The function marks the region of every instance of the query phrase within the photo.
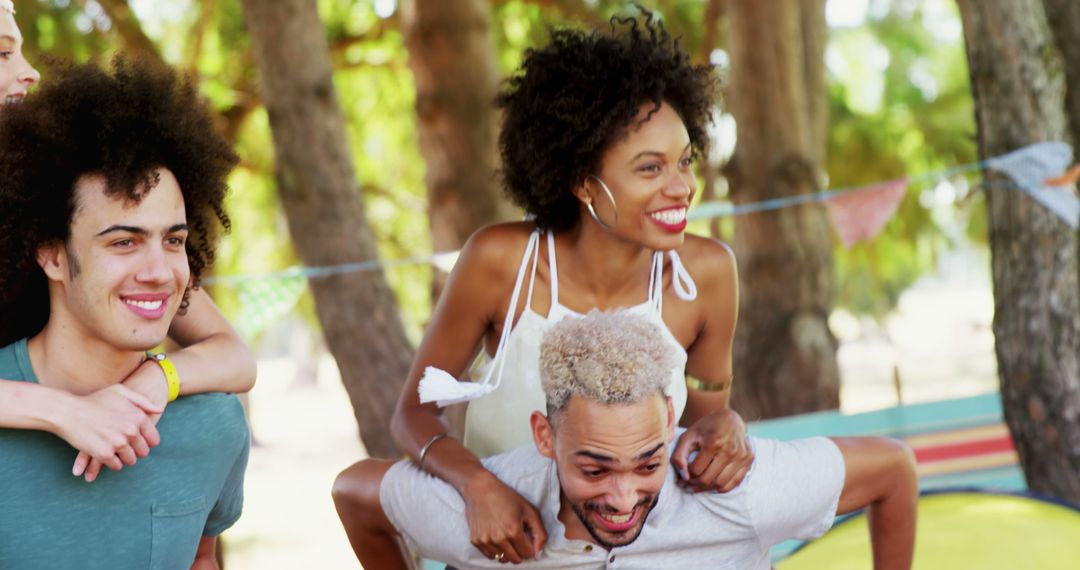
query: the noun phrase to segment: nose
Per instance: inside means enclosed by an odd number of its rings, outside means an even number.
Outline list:
[[[28,87],[38,83],[40,80],[40,74],[24,57],[23,62],[24,66],[17,76],[17,80]]]
[[[628,513],[635,507],[638,501],[638,494],[636,489],[629,478],[625,477],[613,477],[611,483],[608,500],[609,505],[615,509],[620,513]]]
[[[148,248],[144,256],[142,267],[136,274],[136,280],[141,283],[154,284],[161,284],[170,282],[173,277],[172,265],[169,262],[169,253],[162,248],[156,247],[154,248]]]
[[[696,187],[696,180],[691,172],[686,174],[675,172],[665,185],[664,192],[668,197],[681,199],[692,197]]]

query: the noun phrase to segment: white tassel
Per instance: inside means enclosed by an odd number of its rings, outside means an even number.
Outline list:
[[[495,386],[487,383],[461,382],[448,373],[436,367],[427,366],[419,384],[419,397],[421,403],[436,402],[439,407],[443,407],[480,398],[494,390]]]

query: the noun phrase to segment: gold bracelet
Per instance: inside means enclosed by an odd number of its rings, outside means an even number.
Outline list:
[[[424,460],[426,456],[432,445],[441,439],[448,437],[450,435],[447,433],[441,433],[433,436],[429,439],[421,449],[419,454],[419,458],[418,465],[422,468]]]
[[[734,378],[733,374],[728,380],[719,382],[707,382],[688,376],[686,380],[687,387],[691,389],[707,392],[721,392],[731,387]]]

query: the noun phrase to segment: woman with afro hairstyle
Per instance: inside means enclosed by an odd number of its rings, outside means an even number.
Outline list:
[[[547,536],[535,507],[485,470],[480,459],[530,442],[529,413],[546,408],[539,380],[538,351],[542,335],[555,321],[591,311],[629,307],[657,323],[684,358],[672,372],[668,390],[683,425],[688,427],[672,457],[685,483],[698,490],[731,491],[753,463],[741,418],[728,408],[732,375],[731,351],[738,303],[736,263],[730,248],[717,241],[684,233],[687,209],[698,186],[692,168],[694,158],[705,152],[717,82],[710,67],[694,65],[661,24],[648,13],[639,18],[613,18],[608,31],[553,30],[548,46],[526,52],[521,68],[506,83],[497,101],[505,115],[499,140],[506,190],[531,217],[529,221],[493,225],[477,231],[464,247],[426,331],[391,423],[396,443],[424,469],[454,485],[464,498],[472,543],[489,559],[516,563],[538,555]],[[352,467],[339,477],[333,493],[346,530],[364,524],[363,501],[378,492],[362,469]],[[450,437],[439,406],[469,400],[463,444]],[[456,382],[480,350],[488,357],[472,383]]]
[[[169,384],[161,366],[149,358],[123,381],[121,393],[130,395],[130,401],[122,406],[101,394],[56,398],[55,390],[34,383],[0,381],[0,428],[39,429],[54,433],[79,450],[72,472],[93,482],[103,464],[115,469],[134,464],[151,445],[140,434],[129,438],[123,433],[134,411],[136,416],[145,411],[136,401],[164,407],[169,395]],[[178,372],[180,396],[206,392],[248,392],[255,383],[255,356],[232,328],[202,288],[190,288],[182,310],[172,322],[168,337],[181,348],[167,356]],[[108,88],[126,80],[134,88],[156,85],[158,92],[145,94],[144,101],[160,97],[144,111],[161,114],[145,121],[175,132],[186,128],[189,140],[199,142],[191,148],[206,148],[209,122],[203,107],[186,103],[195,96],[181,94],[193,89],[136,67],[109,81],[90,82],[88,76],[69,76],[64,87],[43,94],[48,104],[67,108],[54,114],[69,122],[94,116],[117,122],[133,110],[120,108]],[[0,88],[6,97],[0,106],[0,154],[4,154],[2,193],[46,192],[51,179],[26,179],[26,185],[17,189],[15,179],[27,173],[63,174],[54,156],[44,156],[28,147],[32,142],[8,120],[7,103],[20,105],[29,87],[39,80],[38,72],[26,61],[21,52],[22,37],[13,17],[15,8],[9,0],[0,0],[0,55]],[[29,209],[20,216],[4,216],[0,234],[0,257],[5,277],[0,278],[0,347],[39,332],[48,318],[48,298],[28,298],[26,291],[45,289],[26,285],[26,278],[44,280],[27,244],[54,228],[28,224]],[[221,184],[215,191],[224,192],[225,177],[234,162],[228,161],[224,170],[208,156],[173,156],[169,159],[194,162],[185,167],[204,185]],[[70,108],[65,94],[83,90],[81,101],[91,96],[84,91],[98,88],[95,110]],[[195,255],[192,269],[195,276],[212,261],[213,248],[207,243]],[[54,141],[66,135],[63,122],[35,135]],[[107,161],[119,170],[139,161],[136,156],[110,156]],[[150,149],[128,144],[127,150],[145,155]],[[95,143],[108,155],[109,142],[107,137]],[[14,199],[10,202],[25,206],[34,200]],[[219,150],[235,160],[232,150],[225,146]],[[71,150],[84,151],[71,139]],[[36,198],[47,200],[64,198],[40,195]],[[210,229],[193,228],[193,235]],[[22,125],[34,117],[22,116]]]

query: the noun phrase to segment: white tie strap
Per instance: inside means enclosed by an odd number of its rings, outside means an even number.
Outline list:
[[[697,295],[696,284],[682,263],[679,255],[676,251],[672,250],[668,253],[672,263],[673,281],[673,287],[678,297],[685,301],[692,301],[696,299]]]
[[[481,382],[462,382],[442,369],[430,366],[426,367],[418,387],[420,403],[434,402],[440,407],[475,400],[492,392],[500,386],[505,360],[505,346],[509,338],[518,304],[523,281],[530,257],[538,257],[540,234],[538,230],[532,233],[527,244],[526,251],[521,262],[500,338],[491,366]],[[493,383],[492,376],[497,368],[498,372]],[[534,258],[533,273],[535,273],[536,262]]]
[[[676,251],[667,252],[671,260],[672,272],[672,286],[677,296],[684,301],[694,301],[697,296],[696,284],[683,264],[680,257]],[[649,282],[649,300],[656,309],[658,313],[662,315],[663,299],[663,252],[654,252]]]

